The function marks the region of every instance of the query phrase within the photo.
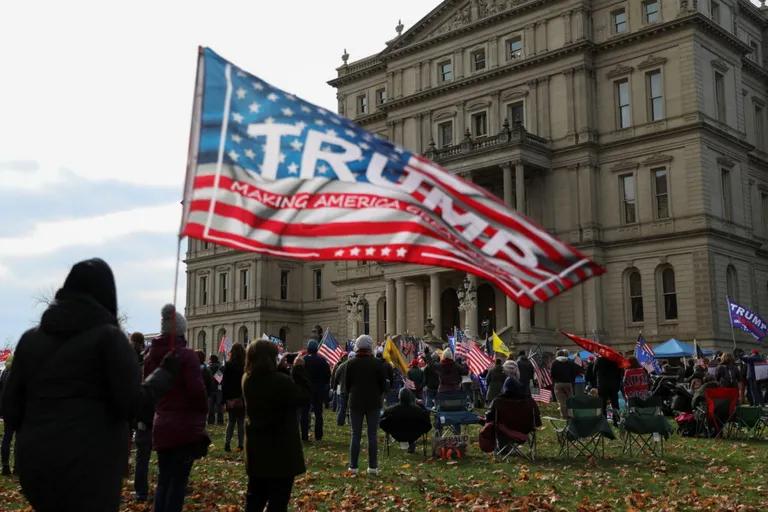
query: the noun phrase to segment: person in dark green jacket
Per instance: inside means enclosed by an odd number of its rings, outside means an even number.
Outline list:
[[[365,418],[367,425],[367,433],[369,457],[368,474],[378,474],[377,455],[377,433],[383,395],[387,389],[384,365],[372,355],[372,338],[366,334],[357,338],[355,345],[356,357],[348,363],[345,378],[349,401],[350,417],[352,429],[349,470],[355,474],[358,469],[358,463],[363,420]]]
[[[246,498],[246,512],[264,511],[265,505],[270,512],[287,510],[295,477],[306,471],[297,415],[297,409],[309,403],[311,387],[301,355],[295,359],[290,376],[277,370],[278,351],[276,345],[268,341],[260,340],[250,344],[247,351],[245,374],[243,378],[243,390],[246,413],[245,448],[248,483]]]

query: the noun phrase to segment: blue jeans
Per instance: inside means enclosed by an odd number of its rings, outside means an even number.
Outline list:
[[[188,480],[194,460],[192,453],[193,446],[189,445],[168,450],[158,451],[158,463],[159,471],[154,504],[154,512],[181,512],[183,507]]]
[[[2,442],[0,446],[0,458],[2,462],[2,466],[10,467],[10,454],[12,441],[15,431],[5,421],[4,426],[4,432],[2,438]],[[14,463],[15,466],[15,460]]]
[[[347,405],[348,395],[339,393],[336,397],[337,403],[337,425],[341,426],[345,425],[347,412]]]
[[[357,468],[360,451],[360,446],[362,435],[362,429],[363,419],[365,418],[367,425],[368,453],[369,457],[369,468],[377,468],[377,433],[380,415],[380,409],[374,409],[367,411],[359,411],[351,410],[350,415],[352,434],[350,448],[350,468]]]
[[[212,424],[216,423],[220,424],[224,424],[224,417],[223,413],[224,411],[223,400],[221,391],[217,391],[208,395],[208,424]]]
[[[301,433],[302,439],[307,440],[309,436],[310,418],[310,407],[314,413],[315,420],[314,429],[314,437],[316,441],[320,441],[323,436],[323,410],[327,395],[327,391],[313,391],[311,398],[311,403],[303,408],[301,416]]]
[[[152,430],[145,427],[142,429],[137,429],[135,436],[136,453],[135,458],[134,485],[134,491],[137,498],[147,499],[149,491],[148,476],[152,445]]]
[[[225,446],[229,447],[236,427],[237,427],[238,448],[243,448],[244,444],[244,428],[245,412],[244,408],[239,410],[233,410],[227,411],[228,418],[225,435]]]
[[[435,406],[434,405],[437,392],[436,390],[431,390],[427,388],[425,388],[425,406],[428,410]]]

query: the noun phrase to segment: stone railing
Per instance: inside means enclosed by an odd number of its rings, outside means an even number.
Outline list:
[[[459,144],[438,148],[432,140],[423,155],[432,161],[443,161],[483,151],[488,151],[514,145],[528,145],[544,150],[549,150],[548,140],[527,132],[521,123],[517,122],[512,128],[506,119],[499,134],[473,138],[467,129],[464,138]]]

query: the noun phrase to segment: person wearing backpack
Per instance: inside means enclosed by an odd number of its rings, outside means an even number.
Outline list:
[[[738,389],[740,378],[740,372],[735,363],[733,355],[728,353],[724,353],[721,358],[721,361],[716,370],[715,377],[718,383],[719,387],[734,388]]]

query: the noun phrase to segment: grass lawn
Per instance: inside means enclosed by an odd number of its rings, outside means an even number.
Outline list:
[[[768,487],[767,476],[768,441],[730,441],[671,437],[664,461],[624,457],[620,455],[620,440],[606,442],[606,460],[566,459],[557,457],[557,444],[548,421],[539,435],[538,460],[532,464],[517,460],[507,463],[497,463],[479,450],[476,439],[479,427],[472,427],[469,438],[473,440],[466,459],[453,463],[423,458],[421,452],[411,455],[393,445],[389,457],[384,452],[383,436],[380,435],[379,476],[369,477],[363,472],[355,478],[346,473],[349,430],[345,427],[337,427],[329,411],[326,415],[326,438],[320,443],[309,443],[305,449],[308,472],[296,480],[292,504],[295,510],[554,510],[576,511],[633,510],[768,510]],[[223,426],[210,429],[214,444],[207,458],[196,462],[185,510],[206,511],[233,511],[242,509],[247,479],[241,454],[223,452]],[[0,511],[28,509],[15,480],[3,476],[0,480]],[[132,502],[129,481],[124,492],[124,510],[136,511],[152,509]],[[556,415],[556,408],[552,404],[543,411],[544,415]],[[365,468],[367,453],[363,447],[360,466]]]

